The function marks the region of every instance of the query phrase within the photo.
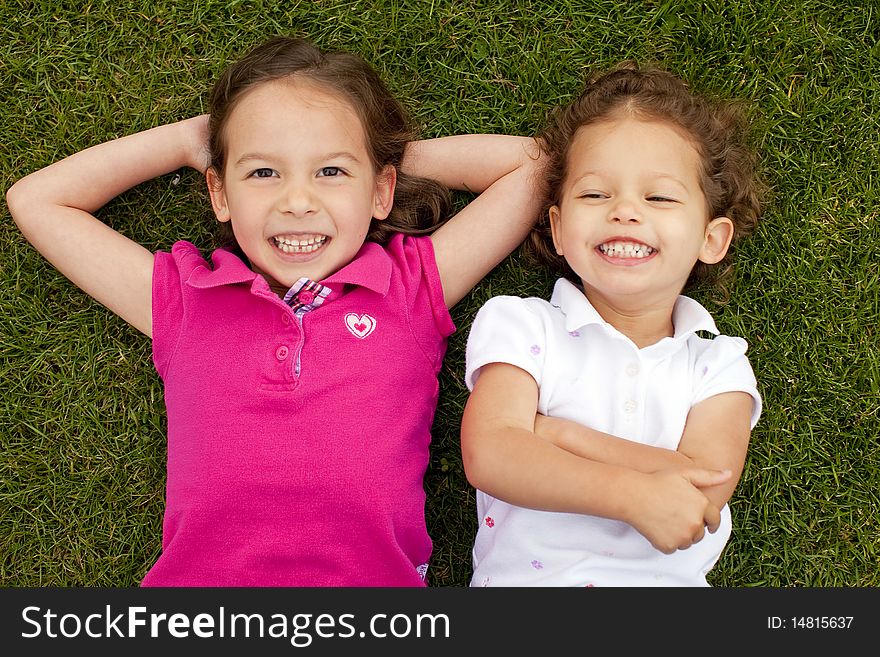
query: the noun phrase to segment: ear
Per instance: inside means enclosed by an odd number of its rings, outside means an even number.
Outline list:
[[[376,187],[373,205],[373,217],[377,220],[382,220],[386,219],[392,208],[397,177],[397,169],[392,165],[386,165],[376,177]]]
[[[734,233],[734,226],[732,220],[727,217],[717,217],[708,223],[705,232],[704,242],[700,250],[699,261],[708,264],[714,264],[723,259],[727,252],[732,240]]]
[[[205,173],[207,185],[213,209],[216,217],[219,222],[228,222],[231,218],[221,177],[214,167],[209,167]]]
[[[548,210],[552,238],[557,255],[564,256],[563,250],[561,244],[561,212],[558,205],[553,205]]]

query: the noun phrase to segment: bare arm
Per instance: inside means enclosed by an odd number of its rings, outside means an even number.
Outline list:
[[[7,203],[14,220],[30,243],[50,262],[77,286],[146,335],[151,336],[151,293],[153,256],[148,250],[110,228],[94,217],[93,213],[119,194],[145,181],[187,165],[204,170],[204,144],[206,137],[206,117],[202,116],[149,130],[95,146],[75,154],[22,178],[6,192]]]
[[[722,484],[704,488],[702,492],[719,508],[728,502],[741,476],[749,440],[752,399],[747,393],[731,392],[711,397],[694,406],[689,413],[679,447],[676,451],[641,444],[598,431],[569,420],[538,415],[535,424],[536,432],[559,447],[585,458],[611,464],[623,465],[648,473],[670,468],[704,468],[714,470],[729,470],[732,476]]]
[[[717,484],[730,476],[698,468],[669,470],[648,474],[620,465],[603,463],[576,455],[536,435],[533,428],[538,396],[537,384],[527,372],[506,363],[492,363],[482,368],[466,405],[461,428],[461,445],[465,471],[470,484],[491,495],[517,505],[540,510],[580,513],[625,521],[633,526],[664,553],[687,547],[703,537],[705,525],[714,532],[720,521],[719,511],[696,486]]]
[[[476,198],[432,235],[433,243],[447,306],[452,307],[524,240],[540,211],[543,161],[534,138],[488,134],[484,135],[460,135],[417,142],[409,144],[402,168],[412,174],[436,179],[450,188],[469,191],[479,194]]]
[[[691,464],[701,467],[730,470],[733,476],[721,485],[703,488],[702,492],[720,507],[727,503],[732,495],[743,471],[751,432],[750,423],[753,401],[751,396],[743,392],[728,392],[711,397],[691,407],[677,452],[688,458]]]

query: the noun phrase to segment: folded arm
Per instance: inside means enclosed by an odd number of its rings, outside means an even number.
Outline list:
[[[536,141],[532,138],[490,134],[453,136],[410,143],[402,165],[403,170],[412,174],[435,179],[452,189],[468,191],[479,195],[431,236],[433,243],[447,306],[453,306],[523,241],[538,216],[542,205],[543,163]]]
[[[751,396],[742,392],[730,392],[713,396],[695,405],[689,412],[683,434],[677,451],[641,444],[598,431],[569,420],[538,415],[535,421],[535,431],[558,447],[584,458],[610,464],[623,465],[647,473],[673,468],[701,468],[731,472],[731,477],[723,483],[702,488],[702,492],[719,508],[728,502],[740,478],[744,465],[750,434],[750,420],[753,402]]]
[[[153,256],[148,250],[107,226],[94,216],[95,212],[119,194],[141,183],[184,166],[205,169],[206,117],[196,117],[179,123],[165,125],[88,148],[22,178],[7,191],[6,199],[11,215],[28,241],[50,262],[76,285],[146,335],[151,335],[151,293]]]
[[[470,484],[491,495],[515,505],[539,510],[579,513],[620,520],[631,524],[658,549],[667,553],[690,545],[702,538],[706,527],[714,533],[720,521],[720,512],[697,487],[722,483],[730,475],[698,468],[663,469],[649,474],[622,464],[605,463],[578,455],[535,434],[534,427],[538,396],[537,383],[526,371],[506,363],[492,363],[481,369],[465,408],[461,429],[461,445],[465,471]]]

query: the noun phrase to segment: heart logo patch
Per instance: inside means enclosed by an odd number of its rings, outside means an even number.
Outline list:
[[[344,318],[347,329],[356,337],[360,339],[364,339],[368,336],[375,330],[376,324],[376,319],[367,314],[359,315],[355,313],[347,313]]]

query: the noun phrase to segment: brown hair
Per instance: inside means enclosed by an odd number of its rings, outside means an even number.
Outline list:
[[[630,60],[590,80],[580,95],[568,104],[553,110],[541,135],[540,143],[547,155],[545,208],[524,247],[533,260],[550,267],[558,274],[580,285],[580,279],[554,250],[547,209],[560,202],[560,193],[567,174],[569,149],[579,128],[625,115],[671,124],[688,135],[700,156],[702,167],[700,177],[709,217],[728,216],[734,223],[734,241],[725,258],[714,266],[700,262],[696,263],[685,286],[686,291],[705,284],[715,284],[724,299],[732,272],[731,254],[733,243],[753,232],[759,218],[763,186],[757,175],[755,154],[748,144],[748,127],[743,106],[735,101],[718,101],[692,93],[684,82],[670,73],[653,66],[640,67]]]
[[[343,52],[324,53],[306,40],[277,36],[257,46],[227,68],[215,83],[209,102],[209,141],[211,164],[222,178],[225,166],[226,148],[224,130],[231,112],[249,90],[262,83],[294,76],[303,78],[346,100],[360,119],[365,134],[367,149],[376,173],[388,164],[397,168],[397,180],[391,213],[384,221],[372,221],[366,240],[384,243],[396,232],[415,235],[429,233],[448,218],[451,203],[449,190],[435,181],[408,175],[399,170],[406,143],[415,139],[415,132],[403,107],[392,95],[383,81],[369,64],[357,55]],[[230,225],[224,222],[220,227],[224,244],[237,247]]]

